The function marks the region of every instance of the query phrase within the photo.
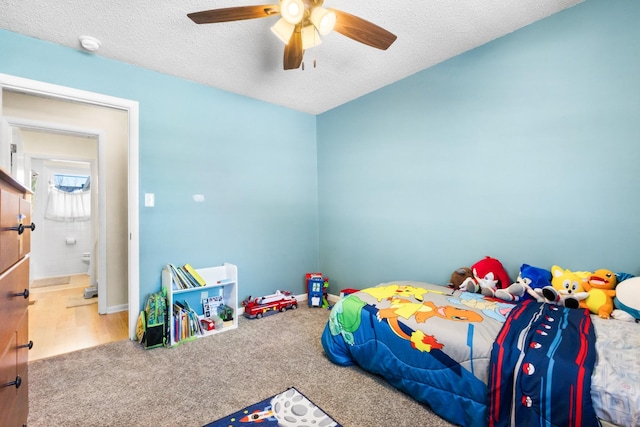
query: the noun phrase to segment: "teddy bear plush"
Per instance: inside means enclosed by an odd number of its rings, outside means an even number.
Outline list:
[[[475,293],[479,292],[486,296],[494,297],[496,290],[508,287],[511,282],[508,274],[499,260],[486,256],[485,258],[472,265],[471,269],[473,277],[468,278],[460,285],[460,289],[469,292]]]
[[[614,298],[616,295],[617,275],[611,271],[606,269],[600,269],[593,272],[589,277],[588,281],[583,284],[584,289],[588,294],[587,298],[581,302],[580,306],[588,308],[591,313],[596,314],[600,317],[606,319],[610,318],[614,307]]]
[[[458,290],[464,281],[469,278],[473,277],[472,271],[470,267],[462,267],[457,269],[453,272],[447,285],[449,287],[455,289],[453,290]]]
[[[546,302],[564,306],[570,308],[580,308],[580,302],[586,299],[588,295],[584,288],[584,283],[586,283],[591,273],[587,272],[576,272],[554,265],[551,270],[552,275],[551,286],[546,286],[542,288],[542,293],[546,300]]]
[[[522,301],[529,299],[534,299],[538,302],[545,302],[545,298],[542,294],[542,289],[547,286],[551,287],[551,281],[552,275],[550,271],[545,269],[532,266],[526,264],[522,264],[519,275],[515,282],[505,289],[498,289],[495,293],[495,297],[502,300],[515,302]]]

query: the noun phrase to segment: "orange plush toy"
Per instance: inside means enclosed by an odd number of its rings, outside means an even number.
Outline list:
[[[614,307],[613,299],[616,295],[615,288],[617,284],[617,278],[616,274],[606,269],[600,269],[595,271],[583,285],[588,294],[587,298],[581,302],[581,307],[588,308],[590,312],[596,314],[600,317],[605,319],[609,319]]]

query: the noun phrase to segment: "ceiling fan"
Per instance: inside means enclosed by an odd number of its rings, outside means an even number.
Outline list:
[[[317,45],[321,42],[319,35],[326,35],[333,30],[349,38],[372,47],[385,50],[396,40],[397,36],[382,28],[368,21],[346,12],[331,8],[327,9],[322,7],[324,0],[278,0],[277,4],[232,7],[189,13],[188,17],[197,24],[217,23],[268,17],[280,14],[281,18],[271,27],[272,32],[285,43],[283,63],[285,70],[296,69],[301,66],[303,55],[305,50]]]

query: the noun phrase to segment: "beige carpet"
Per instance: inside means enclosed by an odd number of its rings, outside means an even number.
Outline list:
[[[72,426],[199,427],[293,386],[346,427],[408,427],[421,426],[444,427],[452,426],[407,395],[396,390],[385,381],[356,367],[340,367],[331,363],[324,354],[320,338],[328,317],[328,310],[301,305],[299,309],[252,320],[240,317],[238,329],[181,344],[174,348],[160,348],[145,350],[136,341],[121,341],[29,363],[29,398],[30,402],[29,427]]]
[[[41,287],[58,285],[70,283],[70,276],[61,276],[57,277],[38,279],[33,281],[30,286],[32,288],[36,288]]]
[[[71,296],[67,297],[67,302],[66,306],[67,308],[71,308],[81,306],[95,304],[99,301],[97,297],[86,299],[81,295],[73,295],[75,296]]]

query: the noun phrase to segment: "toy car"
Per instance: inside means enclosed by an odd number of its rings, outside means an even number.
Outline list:
[[[244,316],[248,318],[261,318],[265,315],[274,314],[278,312],[283,312],[289,309],[297,309],[297,299],[290,292],[277,290],[274,294],[264,296],[253,299],[249,297],[242,302],[244,309]]]

